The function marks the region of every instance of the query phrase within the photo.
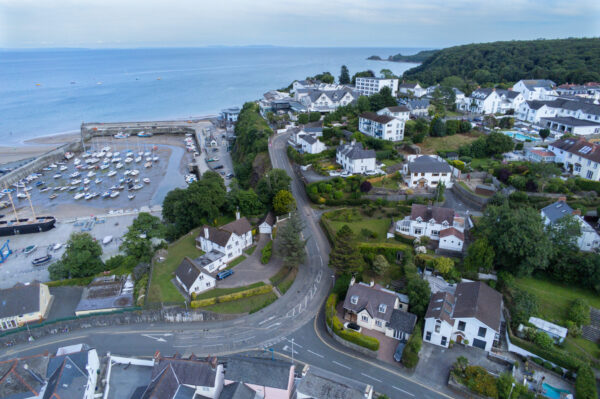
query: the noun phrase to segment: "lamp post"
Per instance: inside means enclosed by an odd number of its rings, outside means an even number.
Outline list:
[[[294,363],[294,338],[292,338],[291,341],[291,345],[292,345],[291,349],[292,355],[292,366]]]

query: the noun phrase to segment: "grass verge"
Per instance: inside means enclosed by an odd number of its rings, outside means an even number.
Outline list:
[[[204,299],[221,296],[243,291],[258,287],[266,285],[264,282],[259,282],[246,286],[237,287],[231,288],[217,288],[207,291],[196,296],[195,299],[198,300]]]
[[[255,245],[251,247],[245,251],[248,256],[252,255],[253,253],[256,249],[256,245]]]
[[[278,289],[282,295],[286,293],[289,289],[293,283],[296,277],[297,273],[297,268],[292,268],[289,272],[285,277],[277,286]]]
[[[253,313],[267,306],[276,300],[277,296],[271,292],[264,294],[246,298],[240,300],[216,304],[202,308],[205,310],[217,313],[233,314],[246,313]]]
[[[240,263],[244,261],[247,257],[243,255],[240,256],[236,258],[231,262],[229,264],[226,268],[225,270],[230,269],[236,266]]]

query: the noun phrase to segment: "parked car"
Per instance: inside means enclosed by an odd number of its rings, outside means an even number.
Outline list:
[[[361,332],[362,328],[360,326],[353,322],[347,322],[344,324],[344,328],[352,330],[359,332]]]
[[[217,170],[222,169],[225,167],[222,165],[216,165],[213,169]]]
[[[230,179],[234,177],[235,176],[234,173],[230,173],[225,176],[229,179]]]
[[[329,174],[329,176],[335,177],[340,176],[340,172],[336,171],[330,171]]]
[[[400,362],[402,358],[402,354],[405,347],[406,346],[406,342],[404,341],[400,341],[397,346],[394,354],[393,357],[396,362]]]
[[[217,276],[216,275],[217,280],[222,280],[234,274],[234,271],[230,269],[226,270],[224,270],[218,273]]]
[[[339,175],[342,177],[349,177],[353,175],[350,172],[346,171],[343,172]]]
[[[213,148],[212,152],[217,152],[220,150],[217,148]]]

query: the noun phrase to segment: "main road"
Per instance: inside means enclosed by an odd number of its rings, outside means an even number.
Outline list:
[[[166,354],[177,352],[184,354],[209,355],[223,355],[260,350],[272,350],[283,356],[294,356],[294,360],[324,368],[374,386],[377,392],[385,393],[392,398],[439,398],[448,396],[401,374],[398,368],[372,360],[366,360],[340,346],[322,331],[323,323],[318,316],[333,280],[327,265],[330,246],[318,223],[318,216],[311,207],[302,182],[296,176],[287,158],[286,149],[288,134],[274,136],[268,146],[273,167],[284,169],[292,178],[292,191],[305,224],[303,234],[307,242],[307,261],[300,267],[295,281],[287,293],[272,304],[258,312],[232,320],[204,322],[139,324],[115,326],[73,331],[69,333],[47,336],[26,344],[17,345],[0,352],[0,359],[30,355],[47,350],[51,352],[62,346],[78,343],[86,343],[103,353],[137,356],[150,356],[158,350]],[[292,349],[292,339],[296,346]]]

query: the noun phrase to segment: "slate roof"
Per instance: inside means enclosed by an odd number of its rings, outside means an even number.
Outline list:
[[[360,113],[360,118],[366,119],[382,124],[386,124],[394,120],[394,117],[386,115],[379,115],[375,113],[371,112],[365,112],[361,114]]]
[[[254,399],[259,397],[257,393],[243,383],[235,382],[224,386],[220,395],[218,399]]]
[[[371,386],[349,378],[333,373],[329,371],[312,366],[310,366],[307,372],[298,383],[296,388],[297,392],[312,398],[325,399],[364,399],[367,391],[372,390]]]
[[[454,235],[455,236],[461,240],[464,241],[464,236],[463,232],[460,231],[453,227],[449,227],[440,231],[439,235],[440,237],[441,238]]]
[[[403,83],[399,85],[399,88],[413,89],[419,84],[417,83]]]
[[[432,295],[424,318],[433,318],[443,320],[450,324],[450,325],[454,325],[454,321],[452,317],[453,310],[455,303],[455,298],[451,293],[439,291]]]
[[[176,275],[183,284],[188,291],[192,285],[197,279],[201,273],[200,269],[196,267],[195,263],[189,258],[185,257],[177,269],[175,273]]]
[[[225,380],[239,382],[284,390],[288,389],[292,364],[284,361],[249,357],[234,356],[228,359],[225,371]]]
[[[491,95],[495,90],[492,88],[479,88],[472,92],[470,97],[473,98],[481,99],[485,99]]]
[[[356,283],[349,287],[344,302],[343,308],[354,313],[358,313],[364,310],[368,312],[371,317],[380,319],[389,322],[391,319],[395,303],[397,297],[395,293],[384,288],[377,284],[372,287],[364,283]],[[386,305],[386,309],[385,313],[378,312],[380,304]],[[357,296],[357,304],[352,304],[352,298]]]
[[[411,220],[416,220],[419,216],[425,223],[433,219],[440,224],[445,221],[452,225],[454,221],[455,212],[453,209],[419,204],[412,204],[411,209]]]
[[[526,101],[526,103],[530,109],[537,110],[541,108],[545,105],[550,105],[555,103],[555,101],[551,101],[533,100],[528,100],[530,101]]]
[[[358,159],[367,159],[376,158],[376,154],[374,150],[365,150],[361,142],[359,142],[352,144],[343,144],[337,147],[337,152],[341,152],[343,156],[353,160]]]
[[[567,215],[573,214],[574,210],[564,201],[558,201],[543,208],[542,209],[542,213],[549,219],[552,224]]]
[[[241,217],[241,218],[231,222],[221,227],[220,229],[234,233],[240,236],[252,230],[252,227],[246,217]]]
[[[383,109],[387,109],[391,112],[393,113],[402,112],[409,112],[410,110],[407,106],[401,105],[397,106],[392,106],[383,108]]]
[[[412,110],[428,108],[430,104],[429,100],[427,99],[411,99],[407,101],[407,107]]]
[[[410,173],[451,173],[451,168],[447,162],[438,159],[427,155],[423,155],[415,158],[408,163],[408,169]]]
[[[334,102],[338,102],[348,93],[354,98],[358,98],[358,95],[348,88],[342,88],[344,89],[332,90],[311,90],[309,93],[309,97],[311,100],[311,102],[315,102],[320,97],[323,95],[327,96],[330,100]]]
[[[551,145],[552,147],[557,148],[582,157],[582,158],[591,160],[595,162],[600,162],[600,145],[586,141],[584,138],[566,138],[555,141]],[[588,153],[588,151],[581,152],[581,150],[586,147],[590,147],[591,149]]]
[[[264,217],[260,219],[258,225],[260,225],[264,223],[266,223],[270,226],[274,226],[276,222],[276,219],[274,214],[272,213],[274,212],[268,212]]]
[[[82,398],[86,388],[88,380],[88,373],[86,368],[88,359],[88,350],[78,352],[51,358],[47,370],[48,384],[42,399],[53,399],[57,398],[64,399],[78,399]]]
[[[392,312],[391,317],[389,321],[386,326],[396,330],[404,332],[408,334],[412,334],[417,320],[417,316],[411,313],[403,311],[395,308]]]
[[[538,87],[550,90],[556,85],[554,81],[543,79],[532,79],[530,80],[522,80],[523,84],[530,90]]]
[[[49,359],[47,354],[15,359],[0,362],[0,397],[7,399],[19,399],[35,397],[39,394],[45,383],[45,375]]]
[[[18,284],[11,288],[0,290],[0,319],[22,315],[37,312],[40,310],[40,283],[27,284],[29,285]]]
[[[234,233],[240,236],[252,230],[252,227],[246,217],[241,218],[220,227],[220,228],[204,225],[200,232],[199,237],[205,237],[205,229],[208,229],[208,239],[222,247],[226,245],[230,238],[232,233]]]
[[[522,93],[515,91],[512,90],[496,89],[497,94],[501,96],[505,96],[507,98],[512,100],[516,98],[516,97]]]
[[[464,282],[458,284],[455,293],[456,303],[454,307],[453,318],[466,318],[473,317],[498,332],[500,331],[500,326],[502,306],[502,295],[497,291],[493,289],[483,282]]]
[[[312,135],[308,134],[303,134],[305,135],[300,135],[299,138],[310,144],[313,144],[317,142],[318,141],[317,138]]]
[[[586,120],[584,119],[579,119],[572,117],[542,117],[541,119],[546,121],[553,122],[566,125],[575,127],[592,126],[600,126],[600,123]]]

